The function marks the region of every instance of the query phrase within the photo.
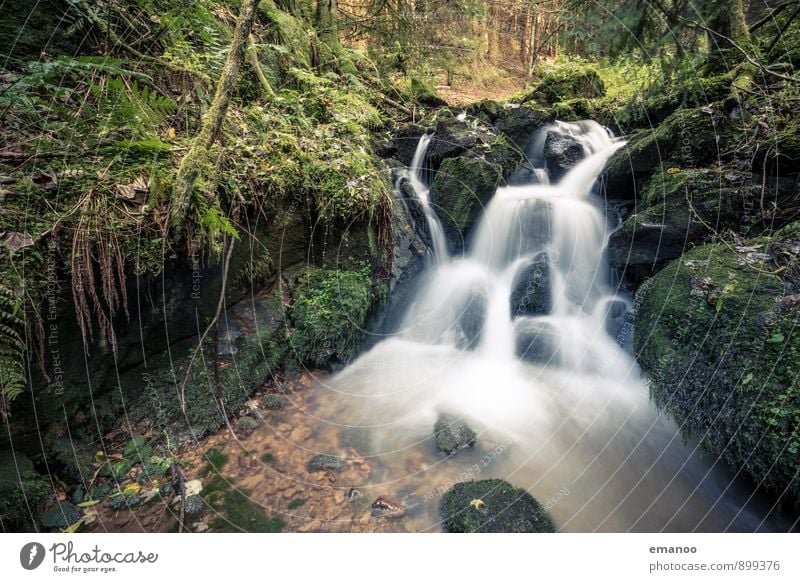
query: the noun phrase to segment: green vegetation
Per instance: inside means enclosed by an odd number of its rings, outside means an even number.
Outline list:
[[[730,248],[722,244],[699,246],[668,265],[659,274],[645,282],[637,294],[637,323],[634,339],[639,360],[653,381],[652,392],[658,404],[674,415],[687,433],[697,436],[710,450],[769,489],[796,499],[799,491],[795,476],[798,470],[800,399],[797,382],[800,365],[796,328],[800,312],[785,283],[796,284],[782,279],[779,266],[796,261],[797,233],[749,241],[746,247]]]
[[[295,292],[295,299],[290,315],[294,328],[290,341],[292,352],[299,361],[320,365],[333,358],[345,361],[355,356],[363,337],[368,316],[376,298],[383,293],[382,287],[376,290],[367,270],[351,271],[313,268],[307,270],[300,276]]]

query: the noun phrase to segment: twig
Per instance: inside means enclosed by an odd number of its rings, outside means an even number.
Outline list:
[[[216,311],[213,319],[200,338],[197,346],[193,352],[191,357],[184,377],[180,387],[180,396],[181,408],[184,413],[186,409],[185,390],[191,375],[192,367],[195,359],[198,353],[202,348],[208,334],[217,323],[219,319],[224,306],[229,266],[234,246],[234,240],[231,238],[224,261],[222,277],[222,285]]]

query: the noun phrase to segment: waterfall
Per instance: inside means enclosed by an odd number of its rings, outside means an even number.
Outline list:
[[[419,141],[406,176],[423,211],[430,236],[433,253],[438,263],[446,262],[448,258],[447,246],[443,228],[431,205],[430,196],[430,188],[426,181],[424,176],[426,168],[425,163],[426,155],[432,139],[433,134],[424,134]]]
[[[346,443],[371,459],[372,472],[368,486],[416,497],[422,512],[421,528],[437,527],[440,487],[455,481],[500,477],[528,489],[541,501],[559,499],[548,507],[563,531],[708,531],[769,529],[769,508],[713,459],[701,455],[696,442],[684,442],[675,424],[655,410],[635,359],[622,346],[629,344],[618,326],[632,307],[629,298],[613,288],[603,252],[615,225],[607,219],[603,199],[594,192],[596,180],[609,157],[624,144],[594,121],[574,123],[557,122],[532,135],[527,153],[535,170],[528,185],[499,187],[473,230],[463,257],[450,257],[422,168],[431,136],[421,137],[408,176],[428,224],[436,260],[424,273],[398,330],[330,379],[313,413],[347,434]],[[479,434],[476,446],[443,460],[433,445],[433,425],[442,412],[461,417]],[[583,149],[583,158],[556,181],[544,179],[546,133],[568,135]]]
[[[619,349],[611,339],[597,331],[605,322],[594,313],[598,305],[605,305],[614,295],[608,287],[608,274],[602,257],[610,231],[600,201],[591,195],[592,188],[608,157],[625,142],[610,139],[606,129],[595,122],[577,124],[562,123],[542,129],[540,135],[551,130],[578,137],[588,155],[556,184],[543,183],[499,188],[479,221],[470,249],[463,258],[438,265],[429,284],[409,311],[404,322],[407,337],[425,338],[433,343],[448,343],[463,347],[473,342],[484,355],[507,361],[514,359],[516,350],[515,329],[535,322],[549,329],[548,340],[565,365],[599,366],[597,362],[615,358],[607,352]],[[514,317],[509,306],[512,292],[526,268],[542,258],[546,259],[549,276],[550,295],[554,300],[551,310],[533,317]],[[441,224],[429,204],[429,192],[418,177],[413,184],[433,234],[442,232]],[[430,136],[422,136],[412,163],[412,169],[417,176]],[[586,340],[579,343],[587,353],[576,353],[576,336]],[[537,149],[543,140],[537,135],[532,142]],[[543,155],[536,151],[535,156],[542,163]]]

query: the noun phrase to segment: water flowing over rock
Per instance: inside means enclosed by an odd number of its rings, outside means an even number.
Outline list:
[[[480,434],[473,447],[463,448],[464,438],[442,450],[461,450],[445,462],[457,466],[458,481],[476,477],[469,467],[482,458],[491,474],[511,474],[515,485],[534,490],[563,531],[683,529],[730,529],[750,531],[762,520],[762,508],[742,509],[727,496],[743,494],[731,476],[698,455],[695,448],[681,442],[676,425],[657,413],[634,358],[625,348],[631,344],[632,303],[626,292],[618,290],[606,261],[607,242],[619,224],[618,214],[607,209],[598,180],[606,164],[626,143],[593,121],[540,123],[525,139],[529,179],[497,187],[468,233],[462,254],[440,239],[447,220],[431,196],[426,175],[417,172],[432,138],[425,136],[418,143],[408,181],[418,180],[407,196],[415,198],[434,246],[431,260],[393,333],[327,381],[335,406],[330,421],[360,436],[351,446],[385,463],[376,483],[423,471],[441,472],[437,461],[421,462],[444,433],[441,424],[430,434],[442,411],[456,419],[469,419],[458,435]],[[523,525],[492,520],[493,500],[488,490],[472,492],[470,483],[459,483],[441,507],[447,531],[552,531],[552,521],[538,512]],[[557,141],[563,137],[564,174],[554,181],[547,179],[545,152],[549,133],[551,158]],[[542,509],[511,485],[497,481],[498,491],[507,487],[532,510]],[[429,517],[436,495],[416,490]],[[527,103],[523,114],[534,116]],[[455,160],[475,160],[467,154]]]

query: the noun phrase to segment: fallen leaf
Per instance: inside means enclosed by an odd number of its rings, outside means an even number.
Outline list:
[[[33,246],[34,242],[31,235],[27,233],[21,233],[13,231],[4,231],[0,233],[0,243],[7,247],[12,254],[20,249]]]

